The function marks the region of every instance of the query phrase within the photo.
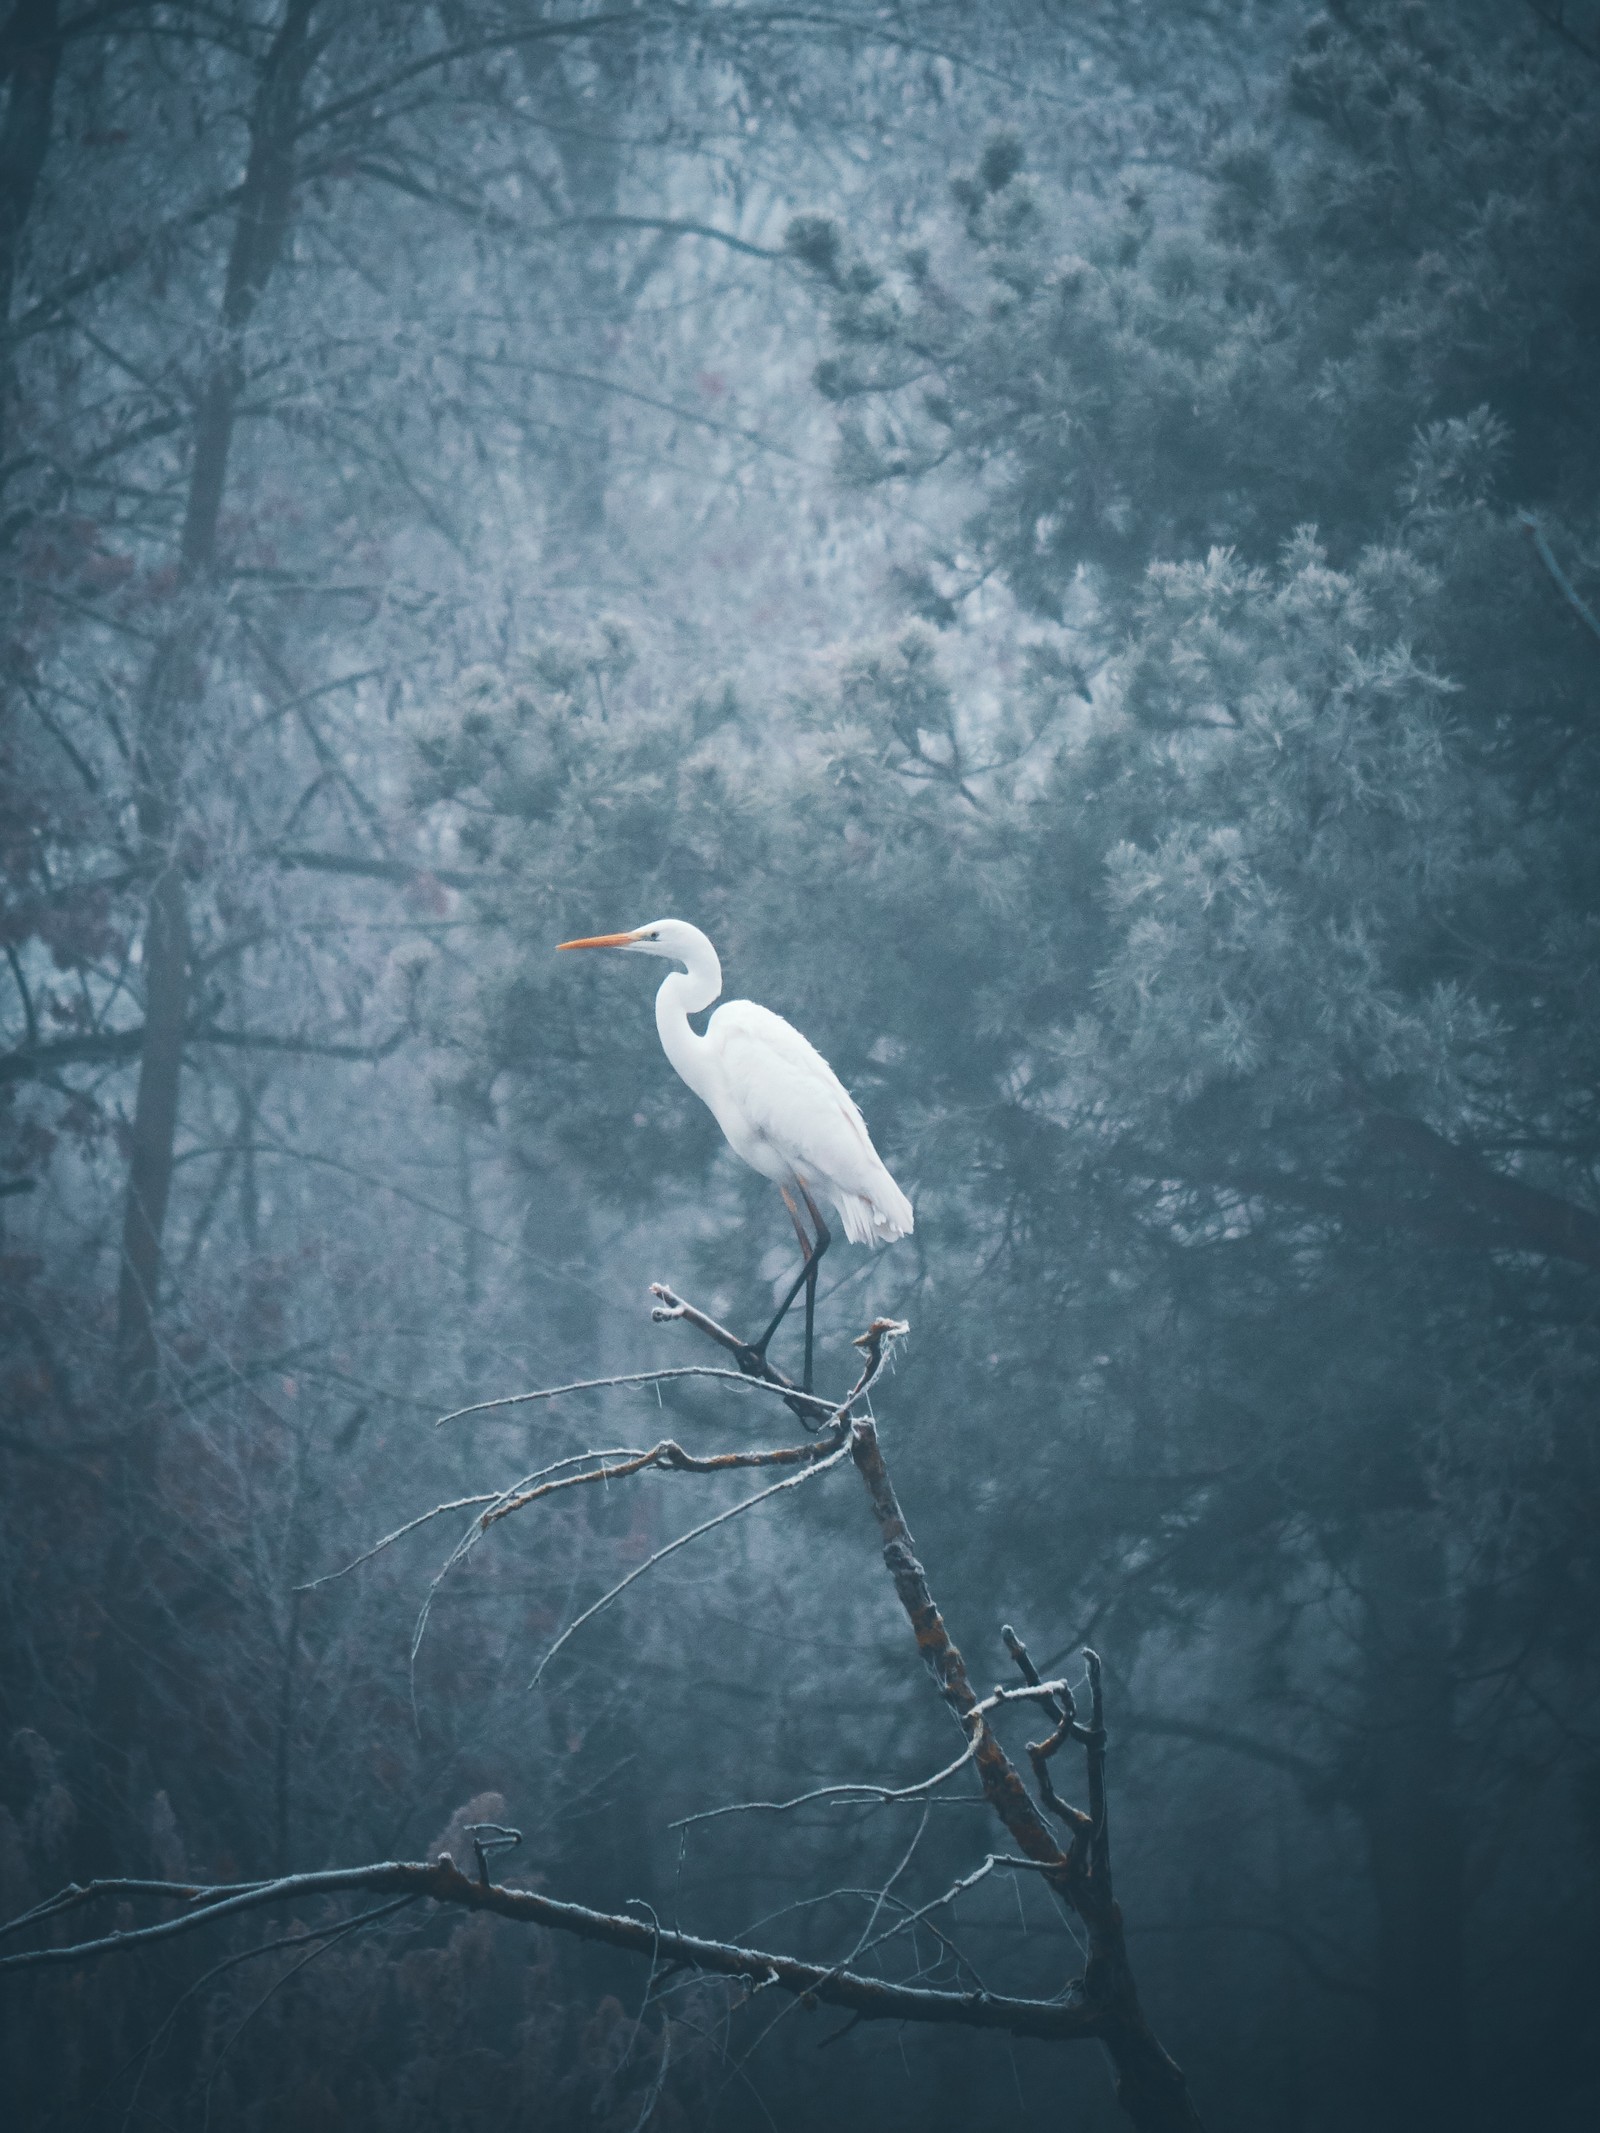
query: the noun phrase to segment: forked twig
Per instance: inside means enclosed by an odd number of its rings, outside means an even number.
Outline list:
[[[1057,1723],[1045,1741],[1026,1745],[1041,1800],[1073,1833],[1075,1839],[1093,1828],[1092,1818],[1061,1799],[1054,1787],[1049,1768],[1050,1760],[1068,1737],[1085,1738],[1085,1730],[1076,1724],[1076,1709],[1070,1686],[1063,1683],[1054,1685],[1058,1693],[1042,1700],[1045,1708]],[[1036,1689],[1043,1685],[1025,1646],[1009,1623],[1002,1626],[1002,1639],[1028,1684]]]
[[[574,1635],[637,1581],[673,1553],[778,1494],[794,1488],[839,1464],[849,1451],[848,1443],[843,1443],[809,1465],[719,1513],[655,1551],[579,1615],[545,1652],[528,1686],[536,1688],[551,1662]]]

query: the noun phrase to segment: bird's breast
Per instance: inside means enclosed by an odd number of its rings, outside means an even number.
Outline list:
[[[726,1139],[733,1150],[742,1160],[759,1173],[780,1184],[787,1183],[795,1174],[793,1162],[744,1111],[735,1101],[725,1099],[712,1107]]]

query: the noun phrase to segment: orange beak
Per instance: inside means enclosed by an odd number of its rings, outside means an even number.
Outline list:
[[[558,944],[558,950],[566,950],[617,947],[631,944],[638,936],[637,932],[621,932],[599,936],[570,940]]]

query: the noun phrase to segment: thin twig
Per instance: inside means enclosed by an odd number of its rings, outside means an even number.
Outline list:
[[[976,1743],[969,1743],[960,1756],[929,1778],[907,1787],[889,1788],[861,1783],[846,1783],[821,1787],[786,1801],[753,1801],[733,1803],[682,1818],[669,1824],[668,1829],[676,1830],[741,1813],[763,1811],[782,1813],[825,1799],[868,1799],[882,1804],[918,1800],[955,1775],[973,1761]]]
[[[1517,512],[1518,523],[1529,533],[1539,558],[1565,600],[1592,634],[1600,640],[1600,621],[1579,594],[1559,564],[1536,516],[1527,510]]]
[[[886,1903],[890,1902],[895,1885],[910,1866],[928,1826],[929,1808],[925,1802],[917,1828],[894,1870],[876,1893],[872,1909],[854,1945],[845,1959],[847,1965],[856,1962],[864,1951],[874,1944],[873,1931]]]
[[[174,2001],[159,2026],[126,2059],[117,2071],[118,2080],[141,2060],[146,2061],[176,2021],[185,2004],[226,1973],[256,1959],[291,1948],[301,1948],[314,1941],[321,1944],[315,1953],[355,1930],[410,1906],[415,1897],[398,1897],[328,1927],[298,1929],[230,1955],[200,1975]],[[129,2100],[128,2115],[133,2111],[143,2082],[145,2068],[141,2068]]]
[[[460,1509],[499,1502],[502,1492],[486,1492],[441,1503],[396,1528],[355,1558],[338,1568],[294,1588],[296,1592],[309,1593],[348,1575],[409,1534],[439,1517]]]
[[[266,1885],[258,1881],[213,1885],[187,1885],[136,1878],[108,1878],[81,1885],[75,1883],[0,1926],[0,1939],[52,1919],[89,1902],[103,1898],[149,1895],[171,1898],[202,1906],[222,1897],[248,1892]]]
[[[853,1950],[851,1960],[856,1960],[927,1919],[932,1912],[950,1906],[962,1895],[984,1880],[999,1866],[1033,1872],[1048,1872],[1048,1868],[1040,1862],[1014,1856],[991,1853],[987,1855],[980,1866],[951,1885],[943,1894],[905,1916],[873,1939],[866,1941]]]
[[[510,1395],[470,1405],[437,1417],[434,1427],[467,1417],[513,1407],[550,1401],[569,1394],[601,1389],[665,1383],[688,1378],[711,1379],[797,1398],[823,1414],[834,1411],[834,1401],[739,1371],[707,1365],[678,1367],[604,1377]]]
[[[397,1898],[366,1911],[317,1937],[319,1942],[270,1985],[243,2017],[222,2045],[212,2065],[205,2087],[202,2133],[209,2127],[212,2091],[224,2059],[248,2026],[276,1994],[310,1964],[356,1933],[409,1907],[417,1899],[408,1896]]]
[[[546,1652],[528,1686],[536,1687],[552,1660],[577,1632],[646,1573],[676,1551],[781,1492],[792,1489],[839,1464],[849,1453],[848,1439],[823,1458],[716,1515],[657,1550],[577,1617]]]
[[[411,1701],[414,1721],[420,1726],[416,1695],[416,1663],[425,1635],[434,1601],[446,1577],[482,1540],[487,1529],[484,1523],[484,1514],[479,1515],[469,1525],[444,1563],[431,1580],[416,1622],[409,1656]],[[541,1477],[592,1459],[626,1458],[633,1455],[625,1449],[614,1448],[603,1452],[589,1451],[569,1456],[523,1478],[491,1500],[491,1504],[505,1500]]]

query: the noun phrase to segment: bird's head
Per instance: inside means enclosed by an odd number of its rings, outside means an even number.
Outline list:
[[[709,945],[700,930],[681,920],[661,918],[630,931],[571,940],[558,944],[561,950],[608,948],[661,957],[691,966]]]

